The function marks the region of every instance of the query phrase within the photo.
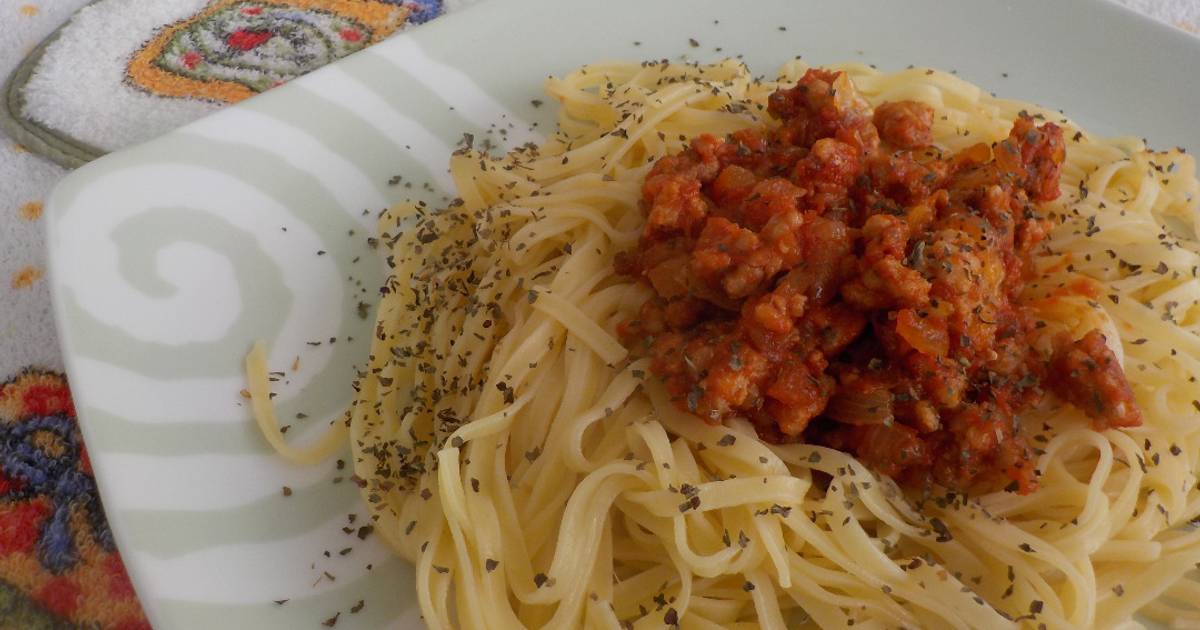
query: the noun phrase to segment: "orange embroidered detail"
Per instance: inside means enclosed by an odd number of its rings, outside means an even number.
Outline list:
[[[408,6],[369,0],[216,0],[194,15],[164,28],[131,57],[126,70],[126,83],[157,96],[189,98],[228,103],[242,100],[385,38],[406,22],[414,10]],[[224,43],[215,50],[207,43],[214,40]],[[304,12],[306,19],[295,19],[296,12]]]
[[[43,272],[35,266],[29,265],[19,270],[12,275],[11,282],[12,289],[22,289],[29,288],[43,276]]]
[[[19,213],[22,218],[29,221],[34,221],[41,217],[44,209],[43,203],[39,201],[30,201],[20,206]]]

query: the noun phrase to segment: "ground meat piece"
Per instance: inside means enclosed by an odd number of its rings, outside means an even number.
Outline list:
[[[700,281],[732,298],[743,298],[758,290],[776,272],[781,268],[781,262],[766,249],[757,233],[724,218],[714,217],[707,220],[693,250],[690,269]]]
[[[654,175],[644,186],[644,197],[650,209],[647,217],[646,230],[653,234],[667,236],[681,235],[690,236],[697,232],[708,212],[707,203],[700,193],[701,183],[696,179],[676,174]]]
[[[705,375],[699,385],[700,397],[693,412],[701,417],[716,421],[725,416],[730,410],[745,406],[748,402],[761,399],[761,391],[769,377],[772,366],[768,359],[749,345],[734,338],[727,338],[717,346],[703,367]]]
[[[804,313],[807,298],[791,284],[781,284],[776,290],[747,301],[742,310],[743,325],[748,328],[757,327],[780,336],[791,331]]]
[[[893,423],[894,424],[880,424],[852,428],[847,450],[854,452],[863,461],[885,475],[896,477],[906,470],[916,467],[920,469],[929,464],[930,450],[926,441],[921,438],[915,430],[905,425]]]
[[[932,107],[916,101],[883,102],[874,112],[874,123],[882,140],[897,148],[912,149],[928,146],[933,140],[931,130],[934,113]]]
[[[1002,172],[1018,175],[1021,186],[1033,200],[1045,202],[1055,199],[1060,194],[1059,175],[1065,154],[1065,147],[1061,128],[1051,122],[1037,126],[1031,117],[1022,115],[1015,121],[1008,138],[1000,143],[995,152],[995,163]]]
[[[950,354],[951,344],[946,320],[938,316],[925,311],[920,311],[909,308],[899,310],[894,321],[897,337],[904,340],[907,346],[917,353],[933,357],[945,357]]]
[[[804,318],[798,325],[801,335],[800,347],[816,349],[826,356],[837,356],[862,334],[867,324],[866,316],[861,312],[843,303],[836,303],[825,306],[816,306],[808,309]]]
[[[890,215],[878,214],[870,217],[862,229],[862,235],[866,240],[865,251],[860,262],[860,276],[843,287],[842,296],[851,304],[861,309],[868,310],[899,306],[914,306],[922,304],[928,297],[930,284],[921,274],[905,265],[909,232],[906,222],[901,218]]]
[[[775,217],[797,213],[799,199],[807,193],[784,178],[770,178],[759,181],[751,187],[743,202],[739,222],[758,231]]]
[[[801,138],[790,138],[805,146],[810,146],[820,138],[834,136],[843,124],[857,117],[870,116],[870,106],[858,94],[856,89],[844,73],[817,68],[812,68],[805,73],[793,88],[780,89],[768,97],[768,112],[773,116],[789,124],[804,122],[821,125],[821,133]]]
[[[831,377],[822,373],[826,364],[819,354],[809,355],[807,361],[791,360],[783,364],[766,391],[768,398],[764,409],[776,422],[780,430],[787,436],[795,437],[800,435],[811,420],[823,411],[834,390],[835,383]]]
[[[859,148],[835,138],[821,138],[813,144],[808,155],[796,163],[792,175],[792,181],[818,191],[831,192],[848,188],[862,171],[864,166]]]
[[[1117,359],[1107,345],[1104,335],[1097,330],[1092,330],[1078,340],[1060,339],[1050,364],[1047,380],[1052,391],[1086,413],[1093,421],[1094,426],[1099,430],[1111,427],[1133,427],[1142,425],[1142,416],[1136,405],[1131,388]]]
[[[924,397],[940,409],[956,409],[963,401],[969,385],[969,377],[962,364],[949,358],[915,352],[907,354],[900,363],[923,393]]]
[[[871,120],[872,114],[869,104],[859,95],[854,85],[844,73],[814,68],[807,71],[795,87],[774,92],[768,99],[768,112],[781,120],[782,126],[778,133],[778,139],[782,144],[811,148],[814,143],[823,138],[835,138],[858,149],[864,156],[878,149],[879,140],[878,133]]]
[[[752,171],[736,164],[732,164],[723,168],[711,186],[711,196],[721,209],[740,208],[745,201],[760,183],[759,177]],[[737,219],[737,214],[726,218]]]
[[[801,246],[804,256],[803,264],[793,267],[781,282],[795,283],[814,303],[825,304],[833,300],[842,281],[855,271],[856,263],[852,255],[853,247],[852,236],[847,225],[839,221],[819,216],[809,216],[800,230]]]
[[[865,171],[871,182],[871,188],[858,190],[860,204],[865,207],[882,207],[894,202],[898,208],[907,208],[917,204],[936,202],[936,198],[930,199],[942,186],[951,169],[951,165],[943,160],[929,159],[909,151],[898,151],[890,153],[881,153],[870,157],[866,162]]]

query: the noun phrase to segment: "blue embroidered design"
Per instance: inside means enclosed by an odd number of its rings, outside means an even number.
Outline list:
[[[410,9],[411,13],[409,19],[409,24],[421,24],[441,15],[443,12],[443,4],[442,0],[404,0],[396,1],[384,0],[391,4],[398,4]]]
[[[80,469],[80,438],[73,421],[64,414],[31,418],[22,422],[0,423],[0,471],[10,478],[23,484],[6,495],[9,500],[32,499],[42,495],[51,502],[52,513],[43,524],[37,546],[38,559],[45,568],[57,574],[71,569],[79,559],[72,522],[72,511],[82,510],[97,543],[107,552],[115,549],[112,533],[104,516],[94,480]],[[53,448],[44,447],[47,440],[55,443]]]

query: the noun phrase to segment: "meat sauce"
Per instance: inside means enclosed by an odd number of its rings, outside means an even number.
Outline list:
[[[871,110],[844,73],[812,68],[793,86],[770,95],[768,109],[779,125],[739,131],[723,139],[700,134],[685,151],[658,159],[642,185],[642,203],[647,217],[637,250],[618,256],[617,272],[648,282],[655,294],[620,331],[632,351],[648,357],[678,406],[714,424],[734,415],[749,419],[765,441],[818,443],[852,453],[878,471],[911,485],[935,483],[962,490],[1006,488],[1025,493],[1037,488],[1031,448],[1019,430],[1019,415],[1051,392],[1088,414],[1096,428],[1137,426],[1142,421],[1123,371],[1098,330],[1079,339],[1057,338],[1049,358],[1032,349],[1039,322],[1017,299],[1031,273],[1030,256],[1050,228],[1038,204],[1055,199],[1065,149],[1060,127],[1020,116],[1006,139],[944,156],[931,146],[934,112],[928,105],[907,101],[885,103]]]

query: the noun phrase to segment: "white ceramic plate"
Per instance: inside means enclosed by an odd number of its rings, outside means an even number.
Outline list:
[[[938,0],[832,2],[685,0],[494,1],[445,18],[143,145],[97,160],[69,176],[49,200],[49,241],[56,312],[74,395],[105,506],[140,598],[155,628],[313,628],[340,611],[337,628],[420,627],[409,570],[371,537],[358,538],[363,515],[353,483],[337,483],[335,463],[300,469],[275,459],[254,429],[242,397],[242,358],[253,339],[269,340],[272,368],[286,372],[277,388],[282,417],[299,433],[322,425],[349,401],[352,364],[364,354],[372,314],[359,311],[376,300],[382,267],[365,242],[377,210],[413,194],[436,203],[444,193],[448,155],[464,131],[481,138],[502,126],[517,143],[536,138],[552,119],[551,107],[534,108],[544,76],[603,59],[679,58],[709,60],[741,53],[754,71],[767,74],[798,53],[813,64],[857,59],[893,70],[911,64],[948,69],[997,93],[1060,108],[1095,132],[1142,134],[1154,145],[1200,147],[1200,91],[1193,72],[1200,63],[1200,41],[1106,3],[1087,0],[942,2]]]

